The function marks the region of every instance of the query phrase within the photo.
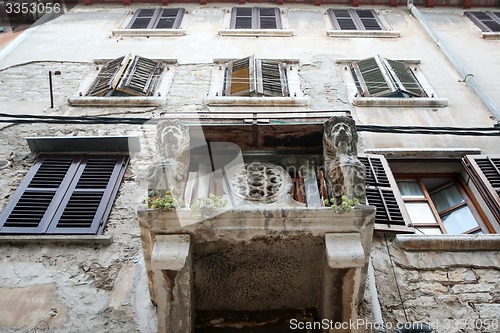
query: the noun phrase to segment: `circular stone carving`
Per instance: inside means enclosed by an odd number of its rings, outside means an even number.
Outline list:
[[[277,201],[281,196],[288,184],[290,183],[289,178],[290,177],[282,167],[269,163],[252,162],[254,163],[246,164],[234,172],[229,181],[232,192],[237,196],[246,200],[257,201],[267,203]]]

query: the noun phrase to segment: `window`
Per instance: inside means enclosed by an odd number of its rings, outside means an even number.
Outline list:
[[[226,61],[216,66],[214,74],[210,97],[207,101],[209,105],[253,105],[257,104],[270,105],[303,105],[308,104],[308,100],[304,98],[300,88],[297,62],[292,60],[262,59],[258,59],[252,56],[241,59]]]
[[[234,7],[225,18],[224,23],[224,29],[219,31],[219,35],[238,36],[292,36],[294,32],[286,28],[287,25],[280,9],[273,7]]]
[[[400,33],[386,28],[389,24],[386,22],[382,22],[381,18],[373,9],[349,9],[328,9],[326,13],[330,20],[331,26],[333,30],[328,31],[329,36],[336,37],[354,37],[358,36],[369,37],[399,37]]]
[[[119,29],[113,30],[113,35],[126,36],[130,37],[137,36],[169,36],[182,35],[186,32],[180,28],[183,21],[186,11],[181,8],[142,8],[129,15],[128,24]]]
[[[232,9],[231,20],[231,29],[281,29],[281,14],[279,8],[256,8],[236,7]]]
[[[182,19],[184,15],[184,9],[174,8],[163,9],[162,7],[157,9],[138,9],[127,26],[126,29],[179,29]]]
[[[344,68],[350,72],[351,76],[354,80],[354,85],[355,89],[350,88],[349,95],[353,94],[352,101],[354,105],[361,106],[431,106],[438,107],[447,106],[447,100],[438,98],[421,72],[417,70],[418,61],[410,61],[392,60],[378,56],[348,63]]]
[[[122,178],[128,163],[128,156],[122,155],[112,155],[108,156],[96,155],[45,155],[41,154],[38,158],[5,208],[0,215],[0,234],[99,234],[103,231]]]
[[[480,227],[484,224],[480,215],[466,191],[466,187],[458,174],[448,177],[414,177],[396,176],[397,182],[399,188],[412,223],[419,232],[426,234],[440,234],[483,233]],[[483,226],[484,232],[488,232],[487,228]]]
[[[167,65],[170,61],[164,61],[154,60],[139,56],[126,55],[109,61],[101,62],[96,63],[94,72],[81,85],[77,96],[69,99],[69,103],[73,106],[84,106],[88,105],[97,106],[131,106],[158,105],[162,104],[167,89],[173,72]]]
[[[368,9],[329,9],[327,12],[335,29],[342,30],[385,30],[380,20],[374,10]]]
[[[228,62],[225,69],[225,76],[223,92],[224,96],[289,96],[289,92],[286,71],[286,63],[274,60],[269,60],[255,59],[252,55],[250,57]]]
[[[479,27],[480,27],[483,32],[500,32],[500,12],[494,12],[488,11],[484,12],[476,11],[468,11],[463,13],[468,17]]]

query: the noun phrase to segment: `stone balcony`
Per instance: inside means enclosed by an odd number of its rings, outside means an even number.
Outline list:
[[[209,213],[186,209],[171,211],[144,210],[138,212],[144,252],[147,265],[151,298],[156,305],[159,319],[158,332],[195,332],[195,316],[198,311],[239,311],[244,312],[315,309],[319,318],[342,322],[357,321],[357,307],[362,298],[372,239],[375,211],[374,207],[361,205],[346,213],[338,214],[332,208],[280,207],[262,204],[250,207],[233,208]],[[356,332],[356,330],[345,329],[334,332]]]

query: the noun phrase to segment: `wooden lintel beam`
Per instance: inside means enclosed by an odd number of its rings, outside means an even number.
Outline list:
[[[427,0],[427,7],[430,7],[431,8],[435,6],[435,0]]]
[[[360,3],[360,0],[353,0],[352,2],[352,6],[355,7],[359,7]]]
[[[464,9],[470,9],[472,6],[472,0],[464,0],[464,6],[463,4]]]

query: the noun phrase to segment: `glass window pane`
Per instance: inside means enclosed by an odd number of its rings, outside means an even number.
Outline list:
[[[432,223],[437,223],[434,215],[431,209],[427,203],[410,203],[406,202],[405,205],[407,209],[408,213],[413,224]]]
[[[432,200],[437,210],[440,212],[446,209],[457,205],[465,201],[464,199],[456,186],[453,185],[432,194],[431,195]]]
[[[424,194],[422,190],[418,181],[413,180],[411,181],[397,181],[397,184],[402,196],[408,198],[412,197],[415,198],[420,198],[424,197]]]
[[[447,233],[452,234],[460,234],[474,228],[478,226],[478,224],[468,207],[463,207],[450,213],[442,216],[442,220],[446,229]]]
[[[440,228],[433,228],[419,227],[416,233],[418,234],[435,235],[442,234],[442,232]]]

